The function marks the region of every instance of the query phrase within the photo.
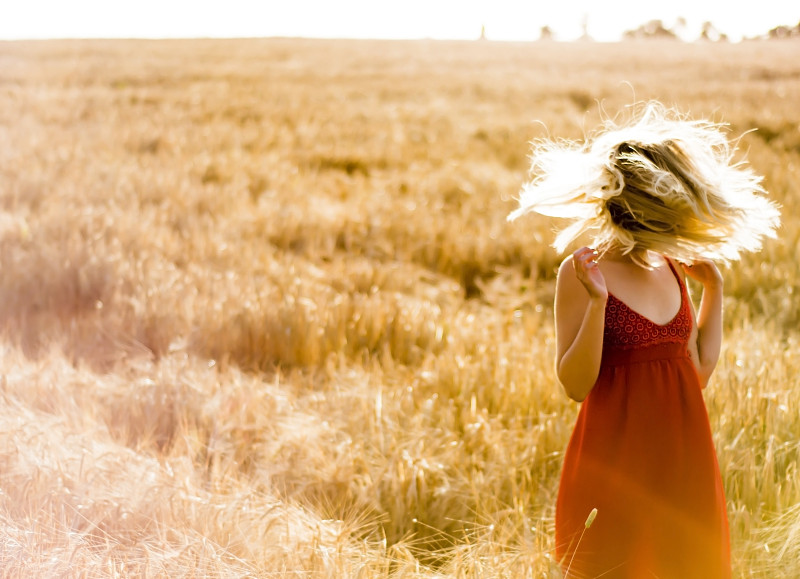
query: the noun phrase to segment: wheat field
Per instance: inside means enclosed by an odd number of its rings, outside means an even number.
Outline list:
[[[552,302],[558,255],[549,247],[555,223],[536,216],[506,223],[526,174],[530,141],[546,134],[578,140],[601,120],[636,101],[656,99],[696,116],[726,123],[784,214],[780,234],[760,252],[724,268],[726,332],[720,364],[705,394],[728,500],[735,577],[794,578],[800,575],[800,261],[800,188],[800,62],[796,40],[729,44],[658,42],[595,44],[254,39],[242,40],[0,42],[0,577],[406,577],[559,578],[552,552],[553,515],[560,463],[579,406],[564,395],[554,376]]]

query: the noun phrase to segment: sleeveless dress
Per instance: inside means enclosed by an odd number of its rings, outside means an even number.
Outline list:
[[[665,325],[655,324],[609,293],[606,309],[601,366],[597,381],[582,405],[565,455],[556,508],[556,554],[566,578],[641,579],[727,579],[731,578],[729,536],[725,498],[707,413],[697,372],[687,350],[693,322],[686,286],[673,265],[669,264],[681,290],[681,306],[675,317]],[[596,517],[589,527],[584,526],[591,511],[597,509]]]

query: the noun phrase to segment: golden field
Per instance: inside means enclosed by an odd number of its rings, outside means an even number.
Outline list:
[[[526,174],[530,140],[549,134],[578,140],[603,118],[636,101],[654,98],[696,116],[725,122],[784,213],[779,238],[726,268],[726,335],[720,364],[705,394],[727,494],[735,577],[792,578],[800,577],[800,220],[796,219],[800,188],[800,45],[792,40],[730,44],[658,42],[592,43],[233,40],[0,42],[0,434],[0,577],[559,577],[551,555],[554,506],[561,460],[578,407],[563,394],[553,372],[552,299],[558,256],[549,246],[554,223],[536,216],[506,223]]]

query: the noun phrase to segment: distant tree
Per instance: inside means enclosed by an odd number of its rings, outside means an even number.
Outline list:
[[[723,42],[728,40],[727,35],[718,30],[710,21],[707,21],[702,24],[700,38],[702,40],[714,41],[715,42],[721,41]]]
[[[623,36],[628,39],[676,39],[678,38],[675,32],[665,27],[662,20],[651,20],[633,30],[626,31]]]
[[[581,21],[582,33],[580,40],[585,41],[591,41],[592,39],[588,31],[589,15],[585,13],[584,14]]]
[[[769,30],[767,37],[770,39],[780,39],[796,37],[794,38],[800,38],[800,21],[796,26],[792,27],[784,25],[779,26]]]
[[[549,40],[553,40],[554,36],[553,30],[549,26],[545,25],[541,27],[540,32],[539,40],[543,40],[547,41]]]
[[[682,38],[686,32],[688,24],[686,18],[682,17],[678,17],[672,29],[675,35]]]

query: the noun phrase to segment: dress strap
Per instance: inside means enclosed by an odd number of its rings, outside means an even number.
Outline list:
[[[674,264],[672,259],[668,257],[664,256],[673,274],[678,282],[681,294],[681,310],[688,302],[688,293],[686,285],[683,276],[679,272]]]

